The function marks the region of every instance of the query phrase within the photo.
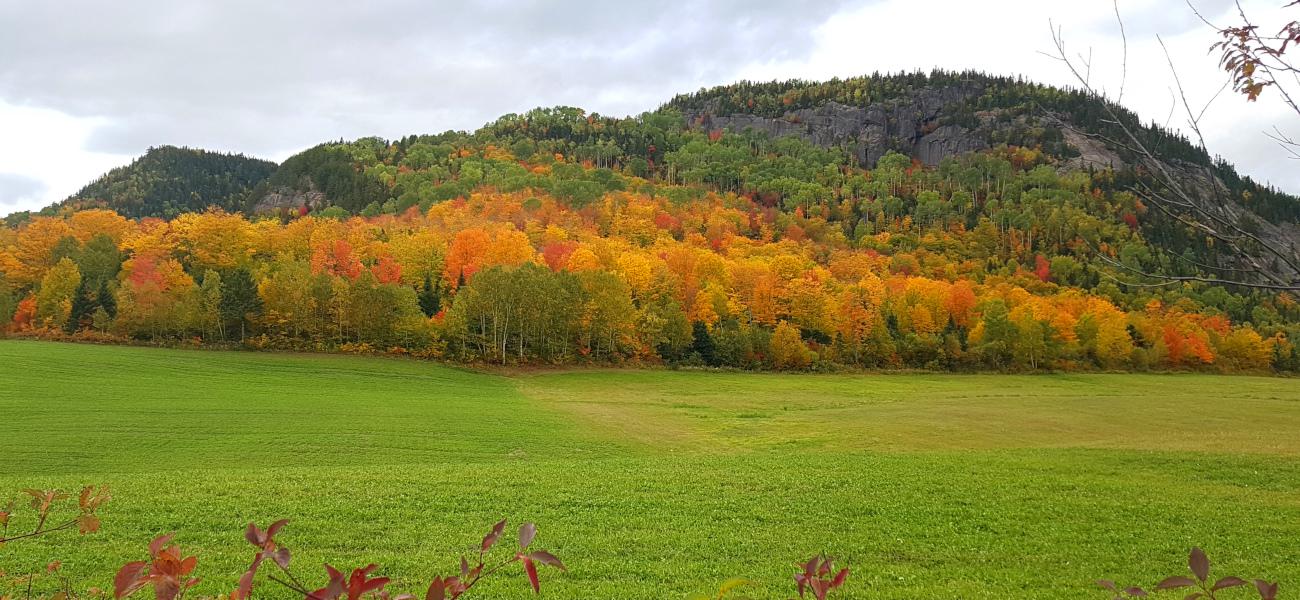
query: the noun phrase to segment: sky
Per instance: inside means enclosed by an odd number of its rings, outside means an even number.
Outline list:
[[[1180,0],[1012,0],[1005,1],[909,0],[528,1],[373,0],[349,3],[314,0],[133,0],[126,2],[0,0],[0,214],[43,206],[65,198],[100,175],[155,146],[171,144],[234,152],[278,161],[322,141],[474,129],[500,116],[540,106],[566,105],[620,117],[653,109],[676,94],[745,79],[818,79],[931,68],[974,69],[1059,85],[1076,84],[1065,65],[1041,53],[1053,51],[1051,23],[1058,25],[1073,59],[1091,58],[1090,82],[1149,120],[1185,128],[1186,113],[1171,109],[1173,78],[1156,36],[1163,37],[1190,102],[1199,110],[1227,80],[1207,50],[1216,34]],[[1292,192],[1300,192],[1300,170],[1262,133],[1275,125],[1300,136],[1300,120],[1272,94],[1252,104],[1226,91],[1210,107],[1202,124],[1209,150],[1237,164],[1238,170]],[[1233,23],[1236,9],[1230,0],[1190,0],[1209,21]],[[1282,22],[1284,0],[1241,0],[1256,21]],[[1116,7],[1123,19],[1128,51],[1125,65]]]

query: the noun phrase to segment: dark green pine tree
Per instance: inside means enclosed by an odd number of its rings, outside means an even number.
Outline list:
[[[117,308],[116,301],[108,285],[108,281],[105,280],[101,282],[96,298],[99,306],[103,308],[110,318],[115,318]]]
[[[94,312],[96,307],[95,303],[92,299],[86,281],[83,279],[79,284],[73,299],[68,320],[64,326],[64,331],[70,334],[77,332],[80,328],[84,320],[89,319]]]
[[[441,302],[438,287],[434,284],[430,274],[426,272],[423,285],[418,295],[418,300],[421,310],[427,317],[431,317],[437,314],[441,309]]]
[[[717,366],[716,350],[714,341],[706,325],[703,322],[697,321],[693,325],[693,332],[692,351],[699,356],[704,363],[711,366]]]

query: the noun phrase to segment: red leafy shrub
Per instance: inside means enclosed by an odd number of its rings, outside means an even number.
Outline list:
[[[190,576],[197,564],[197,558],[193,556],[183,557],[179,545],[168,545],[174,534],[166,534],[155,539],[148,546],[150,561],[134,561],[123,565],[114,579],[114,598],[125,598],[146,587],[153,586],[156,600],[175,600],[183,597],[185,591],[198,584],[200,580]]]
[[[282,520],[269,525],[264,531],[251,522],[245,532],[245,539],[257,549],[250,567],[241,577],[232,599],[243,600],[250,597],[260,568],[269,560],[278,571],[276,575],[267,575],[267,579],[302,595],[309,600],[356,600],[367,596],[381,599],[410,600],[416,597],[410,594],[391,596],[388,590],[389,578],[370,576],[379,567],[373,563],[346,573],[328,564],[323,565],[329,578],[323,586],[312,590],[290,571],[291,552],[276,540],[275,536],[288,521]],[[424,595],[426,600],[445,600],[458,598],[466,593],[480,581],[515,563],[520,563],[534,592],[540,592],[539,564],[565,570],[563,563],[552,554],[544,550],[529,550],[537,531],[535,524],[525,523],[519,528],[518,549],[509,556],[487,566],[489,551],[497,544],[505,530],[506,520],[501,520],[482,538],[475,562],[462,556],[458,576],[434,576]]]
[[[345,571],[325,563],[326,580],[320,585],[307,584],[290,570],[292,553],[275,538],[289,521],[279,520],[262,529],[250,522],[243,537],[255,550],[252,561],[230,596],[231,600],[251,599],[258,575],[309,600],[359,600],[366,597],[381,600],[416,600],[417,596],[408,593],[392,595],[388,588],[392,582],[389,577],[375,576],[376,563]],[[517,547],[491,558],[506,529],[507,520],[501,520],[482,538],[472,559],[462,556],[457,574],[434,576],[423,592],[423,600],[453,600],[466,595],[483,579],[506,572],[507,568],[519,563],[532,591],[540,593],[539,565],[567,570],[559,558],[545,550],[531,549],[538,530],[533,523],[524,523],[518,530]],[[153,540],[148,547],[148,560],[133,561],[121,566],[113,580],[114,598],[125,598],[150,587],[156,600],[181,600],[200,580],[195,574],[198,564],[197,556],[186,556],[168,533]],[[65,519],[51,519],[72,496],[57,490],[26,490],[35,523],[34,528],[10,535],[10,527],[15,511],[12,501],[0,514],[0,546],[7,542],[29,539],[76,527],[83,534],[95,532],[101,527],[97,511],[110,497],[106,488],[88,486],[77,496],[76,510]],[[1222,591],[1252,586],[1261,600],[1277,600],[1278,584],[1260,579],[1250,581],[1234,576],[1210,578],[1210,560],[1200,548],[1193,548],[1188,559],[1189,574],[1166,577],[1148,591],[1138,586],[1121,587],[1111,580],[1096,581],[1115,600],[1144,597],[1166,590],[1186,590],[1185,600],[1218,600]],[[800,563],[793,579],[800,599],[825,600],[846,583],[849,568],[836,569],[832,558],[820,554]],[[59,598],[78,600],[68,580],[60,574],[61,562],[53,559],[46,568],[46,574],[60,578]],[[716,594],[694,594],[690,600],[724,600],[731,592],[749,583],[741,578],[726,581]],[[29,598],[34,574],[27,576]]]
[[[1227,576],[1214,580],[1210,580],[1210,560],[1201,548],[1193,548],[1189,554],[1188,567],[1194,578],[1183,575],[1167,577],[1155,585],[1152,591],[1174,590],[1192,588],[1191,592],[1185,596],[1185,600],[1217,600],[1219,591],[1247,585],[1247,581],[1236,576]],[[1141,587],[1133,586],[1121,589],[1112,580],[1098,580],[1098,585],[1112,593],[1112,600],[1121,600],[1128,598],[1148,597],[1150,593]],[[1256,591],[1262,600],[1276,600],[1278,583],[1255,579],[1253,583]]]
[[[31,498],[29,504],[37,521],[33,530],[10,534],[10,525],[15,512],[14,503],[10,502],[4,510],[0,510],[0,546],[13,541],[36,537],[76,527],[81,534],[93,533],[99,530],[100,522],[97,512],[100,506],[111,498],[106,486],[86,486],[79,494],[77,500],[77,512],[65,520],[58,520],[52,524],[50,519],[60,507],[64,500],[71,498],[69,494],[53,489],[48,490],[26,489],[22,492]]]
[[[816,600],[825,600],[831,591],[843,585],[849,573],[849,569],[845,568],[835,571],[832,558],[824,556],[815,556],[805,563],[798,563],[802,570],[794,575],[794,579],[798,587],[799,598],[803,598],[809,595]]]

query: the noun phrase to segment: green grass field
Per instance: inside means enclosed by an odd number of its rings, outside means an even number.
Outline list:
[[[679,598],[737,575],[754,580],[749,597],[789,598],[794,561],[825,550],[853,568],[843,598],[1102,598],[1091,581],[1103,577],[1145,585],[1181,571],[1191,545],[1206,547],[1218,573],[1280,579],[1285,597],[1300,587],[1300,381],[1196,375],[795,375],[606,370],[495,376],[410,360],[173,350],[0,341],[0,490],[108,483],[115,497],[103,510],[104,530],[94,535],[59,534],[40,544],[14,543],[0,549],[0,569],[12,576],[39,569],[55,557],[80,585],[109,588],[116,566],[143,557],[148,540],[166,531],[199,557],[200,595],[229,591],[252,555],[241,533],[247,522],[293,519],[280,539],[294,550],[297,571],[320,580],[322,562],[351,567],[377,561],[402,591],[422,591],[431,575],[452,572],[459,556],[498,518],[539,523],[538,544],[565,559],[570,573],[543,572],[545,598]],[[486,584],[480,598],[530,597],[521,575]]]

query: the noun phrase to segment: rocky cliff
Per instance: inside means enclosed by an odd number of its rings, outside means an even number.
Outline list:
[[[954,86],[920,90],[899,99],[876,103],[866,107],[854,107],[831,101],[816,107],[795,109],[776,119],[742,113],[721,114],[716,101],[708,103],[703,110],[686,111],[685,116],[691,126],[708,130],[721,129],[741,132],[748,130],[763,132],[774,137],[795,136],[824,147],[844,147],[852,152],[863,165],[873,165],[878,158],[891,150],[907,153],[928,165],[937,165],[943,158],[987,148],[987,133],[940,121],[946,108],[982,93],[980,88]]]

